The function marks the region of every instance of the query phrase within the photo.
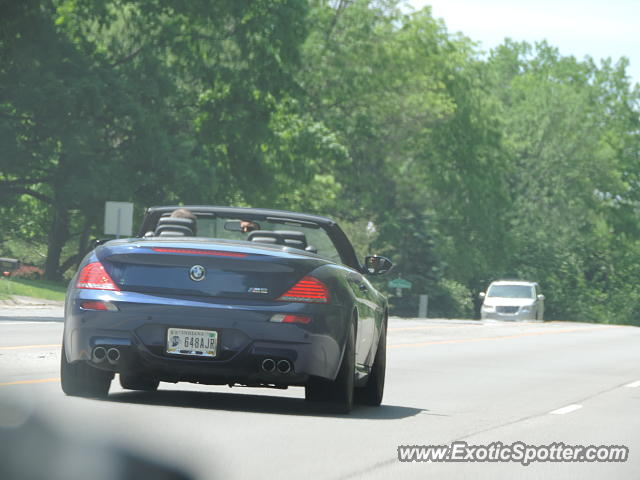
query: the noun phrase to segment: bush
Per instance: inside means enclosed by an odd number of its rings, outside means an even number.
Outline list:
[[[464,285],[453,280],[446,279],[442,279],[439,285],[441,292],[439,300],[440,306],[445,316],[449,318],[474,318],[474,308],[471,291]]]
[[[38,280],[42,278],[45,272],[40,268],[35,266],[27,265],[21,265],[19,268],[11,272],[10,277],[13,278],[19,278],[33,280]]]
[[[416,278],[410,278],[414,286],[411,291],[404,290],[402,298],[394,295],[395,290],[380,289],[388,294],[391,315],[406,317],[416,317],[418,312],[419,296],[417,292],[424,291],[429,297],[427,314],[429,318],[474,318],[474,308],[472,292],[462,284],[453,280],[443,279],[430,288],[420,285]]]

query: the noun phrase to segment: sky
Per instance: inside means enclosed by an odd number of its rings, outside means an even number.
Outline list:
[[[406,0],[416,10],[430,4],[434,17],[443,19],[449,32],[461,32],[472,40],[481,43],[481,48],[486,51],[500,44],[507,37],[517,41],[526,41],[530,43],[546,39],[550,45],[557,47],[562,55],[572,55],[579,59],[589,56],[597,60],[608,57],[617,60],[624,55],[630,62],[627,72],[633,83],[640,83],[640,0],[444,0]]]

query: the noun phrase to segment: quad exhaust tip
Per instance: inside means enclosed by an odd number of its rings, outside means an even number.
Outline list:
[[[292,366],[290,361],[285,359],[277,360],[267,358],[262,361],[261,366],[262,371],[269,373],[275,373],[286,374],[292,372]]]
[[[277,363],[277,368],[280,373],[285,374],[290,372],[291,370],[291,365],[289,361],[287,360],[279,360]]]
[[[106,349],[103,347],[99,346],[94,348],[92,358],[93,362],[97,363],[101,363],[102,362],[106,359],[107,353]]]
[[[267,358],[262,361],[261,367],[263,371],[270,373],[274,372],[276,368],[276,363],[273,359]]]
[[[118,349],[114,348],[110,348],[107,352],[107,358],[109,362],[109,363],[113,364],[117,363],[120,358],[120,353]]]

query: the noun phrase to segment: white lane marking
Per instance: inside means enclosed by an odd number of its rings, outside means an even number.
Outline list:
[[[43,345],[27,345],[5,346],[0,346],[0,350],[10,350],[31,349],[46,349],[54,347],[57,347],[55,348],[62,346],[59,344],[45,344]]]
[[[574,404],[572,404],[553,411],[549,412],[550,414],[561,415],[570,413],[579,409],[582,408],[582,405]]]
[[[637,381],[630,383],[624,386],[630,388],[635,388],[640,387],[640,381]]]
[[[56,323],[64,323],[61,321],[34,321],[14,322],[0,321],[0,326],[11,325],[16,325],[35,324]]]

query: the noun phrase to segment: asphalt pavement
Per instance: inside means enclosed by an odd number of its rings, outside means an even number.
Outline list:
[[[63,431],[109,442],[164,459],[193,473],[196,479],[225,478],[412,478],[532,478],[569,479],[640,478],[640,328],[567,322],[514,323],[432,319],[390,319],[388,335],[388,365],[385,395],[381,408],[356,407],[350,415],[328,415],[320,406],[306,403],[302,388],[279,390],[161,383],[158,393],[123,391],[115,380],[107,400],[65,397],[59,386],[60,341],[63,327],[61,306],[48,306],[0,307],[0,401],[8,399],[44,416]],[[525,466],[518,463],[474,463],[398,462],[399,445],[447,445],[454,441],[464,441],[473,445],[506,444],[521,441],[532,446],[561,442],[567,445],[623,445],[629,447],[628,461],[615,463],[562,463],[540,462]]]

